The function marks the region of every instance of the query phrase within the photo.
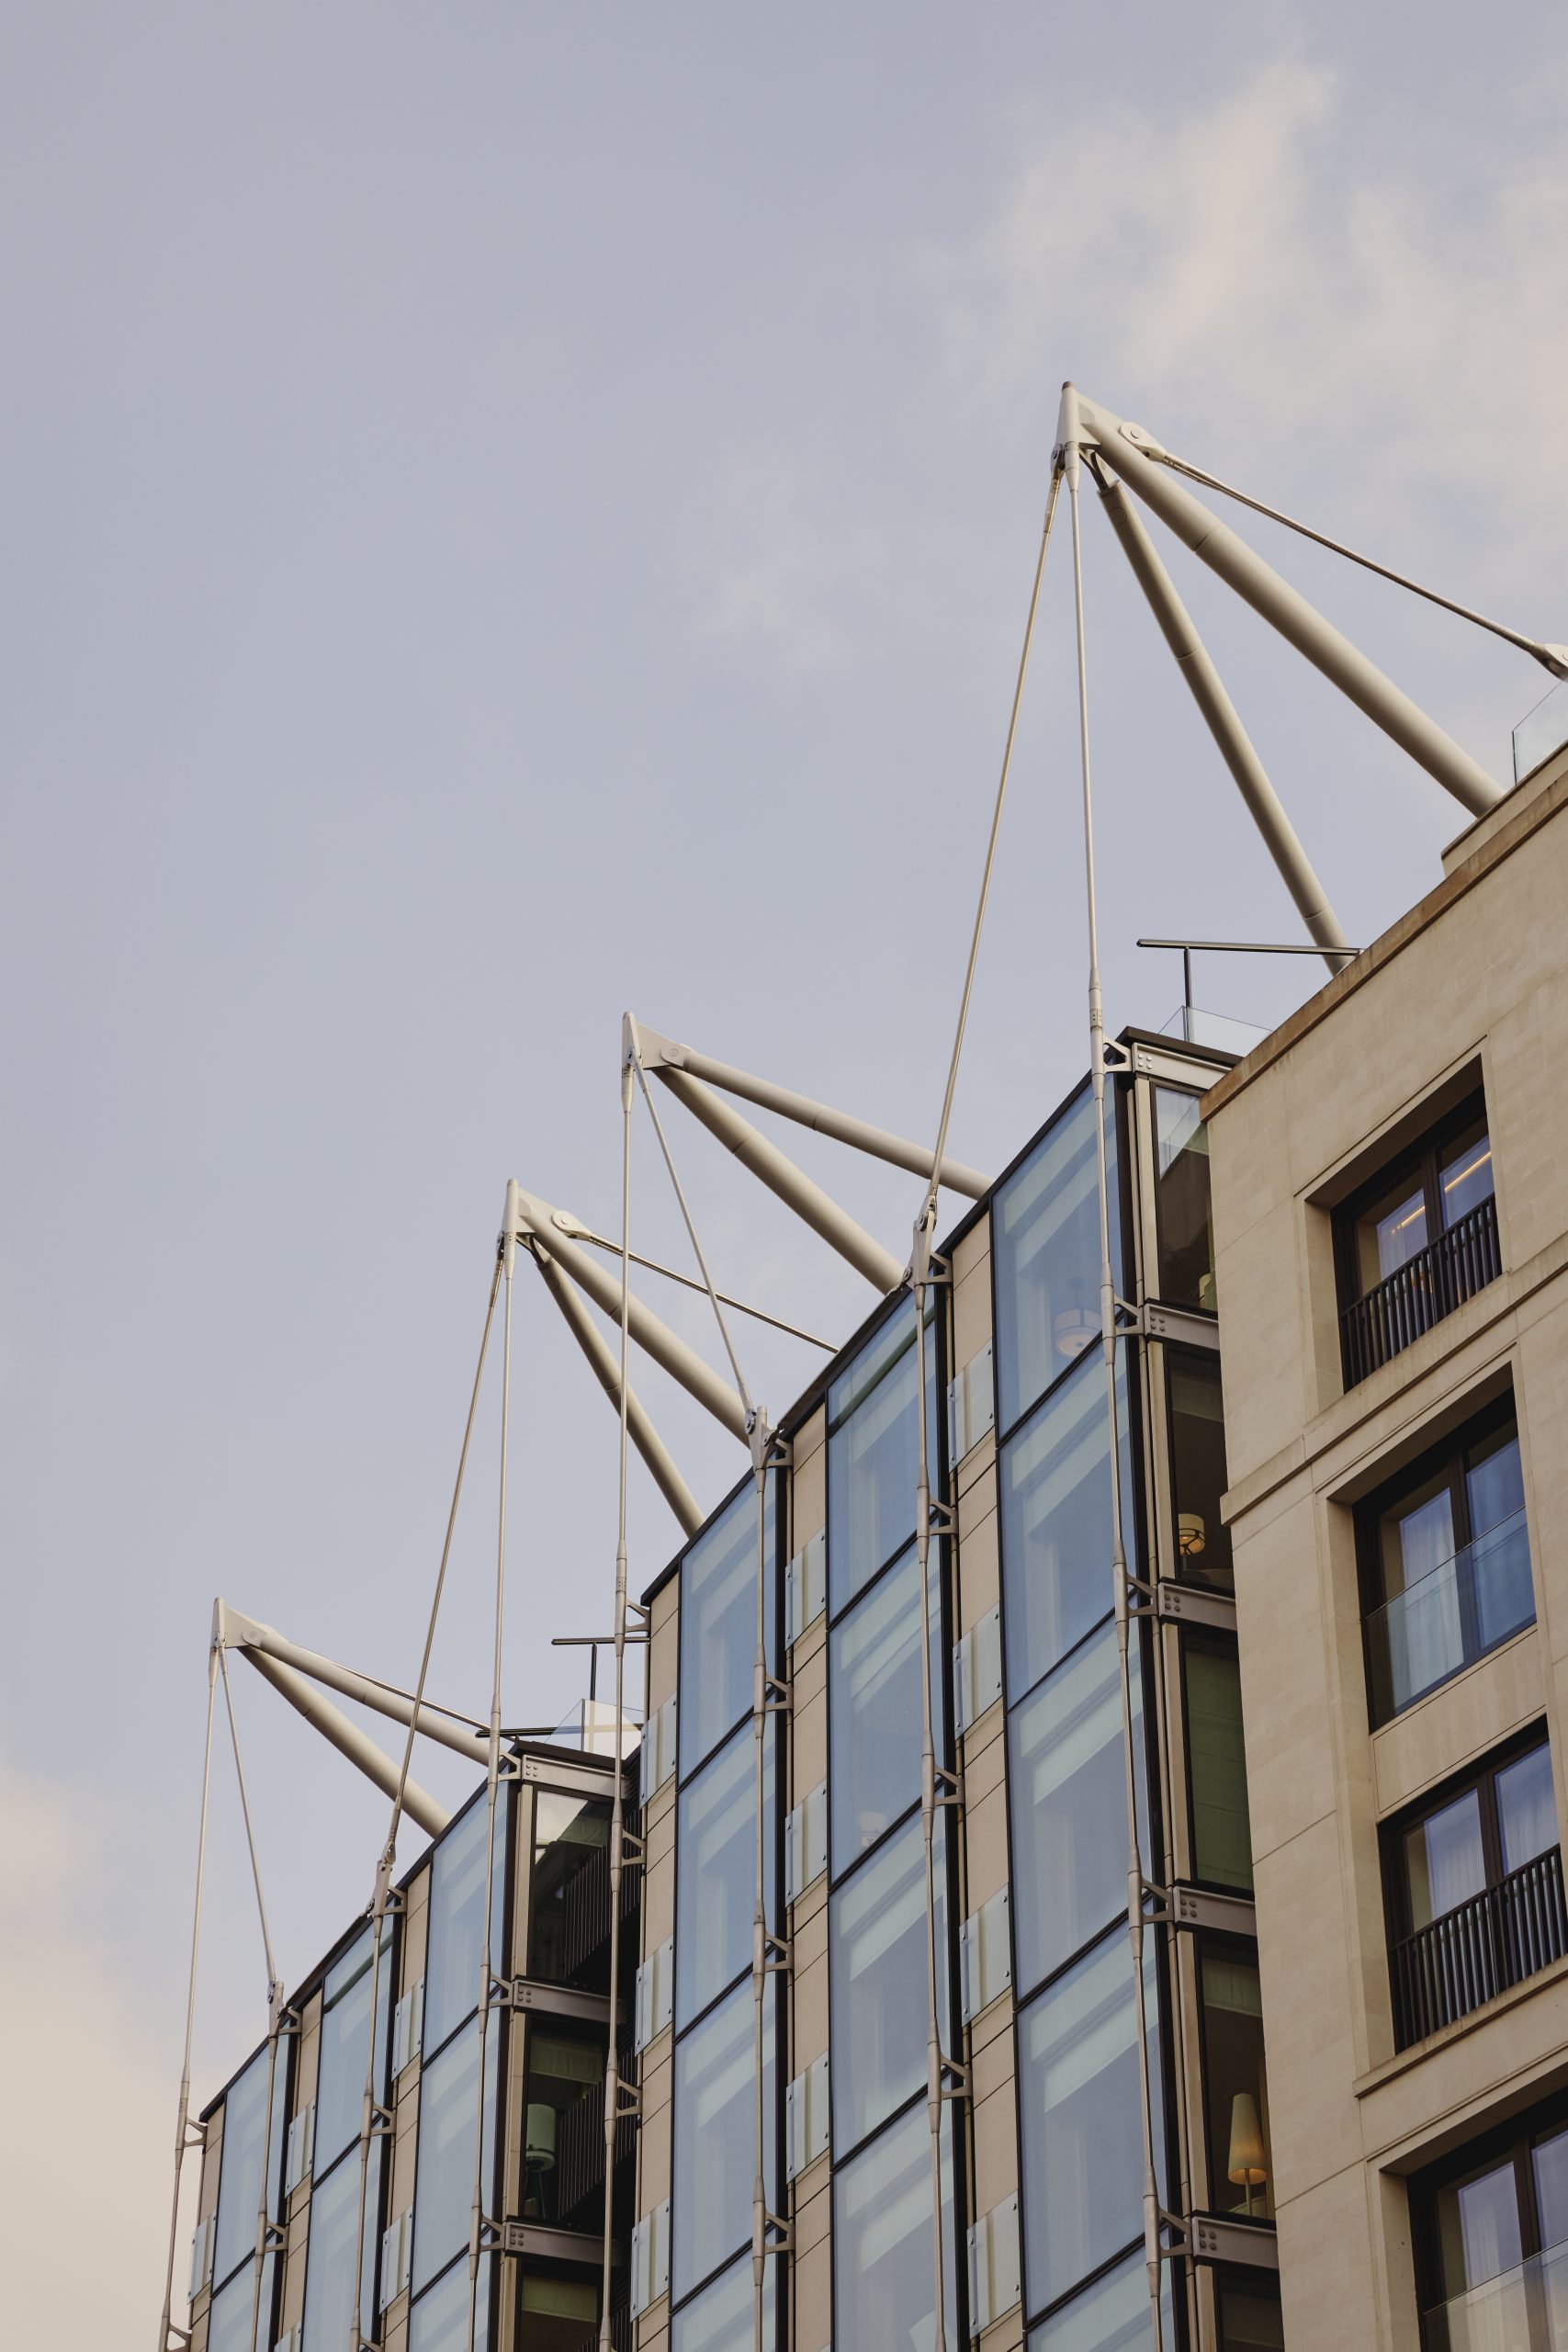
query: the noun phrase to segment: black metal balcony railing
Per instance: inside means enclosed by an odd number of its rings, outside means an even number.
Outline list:
[[[1345,1386],[1356,1385],[1499,1275],[1501,1261],[1495,1196],[1488,1196],[1378,1285],[1345,1308],[1340,1317]]]
[[[1568,1950],[1568,1913],[1565,1909],[1561,1848],[1554,1846],[1394,1946],[1391,1957],[1396,2044],[1401,2050],[1429,2036],[1563,1956]]]

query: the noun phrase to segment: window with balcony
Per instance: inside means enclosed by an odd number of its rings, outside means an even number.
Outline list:
[[[1491,1148],[1483,1102],[1474,1095],[1418,1146],[1385,1168],[1337,1212],[1337,1226],[1343,1371],[1347,1388],[1367,1377],[1496,1277],[1501,1269]]]
[[[1366,1610],[1366,1649],[1373,1725],[1386,1722],[1535,1621],[1534,1597],[1517,1430],[1511,1402],[1505,1402],[1466,1428],[1374,1496],[1358,1515],[1358,1532]]]
[[[1568,1946],[1559,1832],[1550,1747],[1539,1733],[1525,1747],[1514,1746],[1384,1832],[1395,2043],[1402,2049],[1426,2038],[1562,1957]]]
[[[1411,2184],[1412,2233],[1424,2352],[1557,2352],[1568,2332],[1568,2113],[1561,2098],[1456,2153]]]

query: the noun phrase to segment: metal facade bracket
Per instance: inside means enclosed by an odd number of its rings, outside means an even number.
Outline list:
[[[510,2006],[515,2010],[535,2012],[608,2027],[612,2014],[608,1996],[537,1982],[520,1975],[511,1979]]]
[[[1220,1350],[1220,1337],[1217,1325],[1213,1317],[1149,1302],[1143,1308],[1139,1322],[1145,1336],[1150,1339],[1179,1343],[1214,1352]]]
[[[1201,2261],[1233,2262],[1273,2272],[1279,2269],[1278,2242],[1273,2230],[1255,2224],[1240,2223],[1196,2213],[1191,2222],[1190,2245],[1193,2256]]]
[[[1254,1904],[1244,1898],[1203,1891],[1179,1883],[1169,1891],[1168,1919],[1176,1928],[1236,1935],[1257,1939],[1257,1917]]]
[[[371,2118],[368,2136],[372,2140],[379,2138],[389,2138],[394,2135],[395,2119],[392,2109],[373,2102],[371,2109]]]
[[[514,2218],[484,2225],[494,2233],[490,2245],[505,2256],[521,2256],[583,2264],[585,2260],[596,2263],[602,2243],[597,2235],[555,2228]]]
[[[1187,1623],[1234,1634],[1236,1629],[1236,1611],[1234,1597],[1216,1590],[1186,1585],[1163,1577],[1156,1587],[1156,1606],[1152,1613],[1160,1620],[1172,1623]]]

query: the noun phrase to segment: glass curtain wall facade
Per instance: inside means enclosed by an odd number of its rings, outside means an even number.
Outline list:
[[[383,1931],[378,1969],[368,1925],[356,1929],[288,2006],[275,2045],[265,2046],[207,2113],[199,2228],[193,2255],[193,2352],[344,2352],[358,2317],[365,2336],[420,2352],[468,2352],[470,2315],[470,2230],[476,2173],[489,1821],[482,1788],[404,1879]],[[604,2088],[607,2047],[608,1854],[611,1766],[533,1747],[518,1754],[498,1793],[491,1883],[492,1986],[484,2018],[483,2146],[477,2175],[487,2228],[474,2299],[474,2345],[485,2352],[587,2352],[598,2340],[604,2197]],[[268,2065],[274,2077],[267,2247],[258,2268],[256,2246]],[[630,2236],[630,2129],[616,2151],[625,2237]],[[371,2136],[361,2138],[367,2072],[374,2105]],[[615,2337],[630,2342],[623,2299]],[[626,1926],[636,1950],[635,1891]]]
[[[1218,1323],[1201,1096],[1215,1068],[1165,1039],[1147,1042],[1106,1090],[1114,1287],[1116,1453],[1130,1592],[1124,1670],[1112,1572],[1112,1450],[1100,1323],[1099,1179],[1091,1093],[1080,1087],[942,1250],[920,1350],[908,1293],[891,1297],[789,1415],[765,1531],[770,1693],[761,1838],[770,1933],[763,2083],[770,2223],[763,2340],[802,2351],[901,2352],[932,2339],[938,2228],[947,2343],[954,2347],[1014,2311],[1015,2337],[1040,2352],[1089,2352],[1151,2340],[1144,2237],[1145,2088],[1159,2205],[1164,2344],[1197,2352],[1268,2338],[1274,2297],[1271,2164],[1229,1547]],[[649,1717],[679,1723],[645,1755],[642,2091],[634,2303],[638,2347],[744,2352],[754,2345],[751,2210],[756,2098],[751,1928],[757,1843],[753,1735],[757,1509],[749,1479],[649,1591]],[[924,1613],[915,1546],[918,1375],[926,1379],[933,1527]],[[937,1785],[929,1905],[921,1811],[922,1618],[929,1623]],[[942,2082],[935,2190],[928,2091],[928,1966],[935,1980]],[[1141,1974],[1129,1929],[1129,1784],[1144,1883]]]

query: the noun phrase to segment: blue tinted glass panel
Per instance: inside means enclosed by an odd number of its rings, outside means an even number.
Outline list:
[[[998,1430],[1006,1430],[1098,1340],[1100,1332],[1100,1237],[1092,1098],[1086,1088],[996,1195],[991,1226],[996,1286],[995,1363]],[[1113,1087],[1107,1087],[1106,1132],[1111,1192],[1112,1280],[1122,1290]]]
[[[748,1982],[698,2024],[675,2046],[673,2097],[671,2295],[679,2300],[750,2242],[752,2186],[756,2170],[756,2087],[753,1995]],[[770,2209],[778,2211],[773,1999],[764,1999],[764,2131]]]
[[[417,2293],[468,2242],[475,2179],[475,2141],[479,2035],[477,2021],[424,2069],[421,2075],[415,2184],[412,2286]],[[491,2030],[486,2036],[485,2143],[487,2190],[484,2210],[493,2211],[495,2095],[500,2032]]]
[[[267,2127],[269,2053],[265,2048],[233,2084],[224,2101],[217,2233],[213,2270],[214,2280],[220,2283],[242,2259],[254,2256],[262,2187],[263,2144]],[[288,2094],[287,2050],[276,2043],[276,2065],[272,2099],[269,2218],[276,2220]]]
[[[830,1770],[829,1779],[831,1864],[835,1872],[843,1872],[919,1798],[924,1707],[920,1647],[921,1617],[917,1555],[913,1547],[832,1630],[829,1640]],[[939,1758],[944,1751],[943,1685],[938,1546],[933,1544],[928,1569],[934,1744]]]
[[[276,2287],[276,2257],[270,2254],[264,2258],[258,2320],[253,2245],[251,2261],[209,2304],[208,2352],[252,2352],[254,2324],[258,2344],[265,2346],[270,2342]]]
[[[1019,1700],[1113,1608],[1112,1543],[1106,1387],[1103,1363],[1098,1353],[1044,1403],[1002,1449],[1000,1510],[1008,1698]],[[1135,1572],[1137,1559],[1124,1356],[1118,1360],[1117,1397],[1122,1484],[1123,1536],[1129,1570]]]
[[[861,2352],[907,2352],[933,2341],[935,2312],[931,2143],[923,2100],[835,2174],[833,2183],[835,2344]],[[959,2345],[956,2307],[957,2244],[953,2225],[950,2109],[942,2123],[941,2157],[943,2301],[948,2345]]]
[[[1122,1926],[1020,2014],[1018,2030],[1023,2166],[1021,2200],[1027,2309],[1034,2311],[1055,2301],[1142,2232],[1143,2144],[1136,2037],[1140,2027],[1128,1936]],[[1146,1932],[1145,2006],[1148,2018],[1152,2114],[1162,2114],[1154,1977],[1156,1939]]]
[[[464,2257],[412,2305],[409,2326],[407,2352],[468,2352],[470,2285],[468,2259]],[[481,2258],[478,2281],[474,2352],[486,2352],[491,2338],[489,2323],[493,2264],[489,2258]]]
[[[357,2155],[342,2163],[314,2187],[310,2207],[303,2331],[304,2352],[343,2352],[355,2316],[354,2262],[358,2226],[360,2168]],[[378,2139],[372,2143],[367,2181],[361,2286],[362,2334],[375,2335],[377,2269],[381,2225],[380,2182],[386,2141]]]
[[[323,1990],[312,2170],[319,2178],[359,2133],[369,2055],[369,2017],[373,1951],[368,1928],[327,1977]],[[384,2098],[389,2020],[392,2004],[391,1928],[384,1927],[378,1993],[377,2087]]]
[[[1141,2249],[1131,2259],[1098,2280],[1029,2335],[1027,2352],[1145,2352],[1152,2340],[1152,2319],[1147,2275]],[[1169,2264],[1164,2264],[1161,2283],[1162,2345],[1173,2348],[1178,2343],[1173,2317]]]
[[[749,1485],[684,1556],[681,1571],[681,1661],[678,1717],[679,1763],[682,1777],[694,1770],[751,1708],[756,1644],[757,1505],[754,1487]],[[770,1669],[776,1669],[776,1479],[768,1477],[764,1522],[766,1641]]]
[[[423,2040],[425,2052],[435,2051],[458,2023],[477,2010],[485,1939],[485,1863],[488,1841],[487,1804],[481,1795],[436,1846],[432,1861]],[[498,1973],[504,1971],[506,1860],[511,1817],[508,1790],[498,1791],[495,1820],[491,1939],[492,1962]]]
[[[1012,1905],[1020,1998],[1126,1912],[1127,1837],[1121,1670],[1114,1628],[1109,1625],[1058,1667],[1013,1713],[1009,1724],[1014,1862]],[[1130,1659],[1135,1782],[1140,1812],[1140,1851],[1148,1852],[1139,1644],[1134,1634]]]
[[[835,2155],[855,2145],[925,2084],[927,2055],[927,1964],[924,1841],[918,1815],[858,1869],[831,1897],[829,1946],[831,1976],[832,2125]],[[939,2013],[943,2024],[943,2047],[952,2048],[947,1951],[945,1817],[939,1815],[933,1826],[933,1872]]]
[[[750,1966],[755,1898],[755,1760],[753,1730],[747,1723],[680,1793],[677,1837],[676,2022],[679,2030]],[[769,1827],[763,1842],[765,1900],[770,1928],[778,1926],[773,1724],[770,1720],[764,1731],[764,1819]]]
[[[918,1401],[914,1374],[914,1306],[909,1299],[888,1320],[829,1390],[828,1570],[829,1609],[840,1611],[915,1533],[918,1455]],[[928,1310],[926,1353],[929,1471],[935,1484],[938,1423],[935,1375],[935,1327]]]
[[[671,2331],[671,2352],[753,2352],[755,2338],[754,2286],[749,2255],[674,2314]],[[772,2352],[776,2339],[777,2263],[770,2265],[763,2282],[762,2337],[764,2352]]]

